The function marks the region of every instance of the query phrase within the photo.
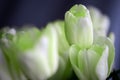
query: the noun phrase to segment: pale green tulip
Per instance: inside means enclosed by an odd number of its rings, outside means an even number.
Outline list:
[[[105,15],[98,9],[94,7],[88,7],[90,12],[90,15],[92,20],[94,31],[95,36],[97,33],[97,35],[106,36],[110,25],[110,21],[109,17]]]
[[[78,47],[80,46],[75,45],[71,46],[70,50],[69,51],[70,55],[68,56],[70,56],[70,60],[73,68],[76,74],[80,80],[105,80],[109,75],[111,71],[114,59],[115,54],[114,49],[112,42],[108,39],[104,37],[99,37],[96,39],[95,40],[92,46],[90,47],[92,48],[86,49],[82,49]]]
[[[79,46],[81,48],[88,48],[92,45],[93,41],[93,28],[92,23],[88,9],[84,6],[82,5],[74,5],[70,10],[66,12],[65,17],[65,30],[67,39],[70,45],[75,44]]]
[[[14,41],[15,45],[19,50],[18,55],[17,53],[17,57],[20,63],[18,64],[20,64],[23,71],[27,76],[29,79],[34,80],[43,80],[47,79],[53,75],[56,71],[58,67],[58,46],[56,31],[55,29],[51,27],[47,27],[47,28],[43,30],[44,31],[40,33],[40,31],[38,29],[34,28],[30,29],[26,29],[23,31],[18,32],[16,36],[16,41]]]
[[[50,80],[56,80],[56,79],[60,80],[64,80],[68,79],[71,75],[70,74],[72,73],[72,69],[70,64],[68,52],[69,46],[68,41],[66,39],[64,28],[65,28],[64,21],[61,21],[59,20],[48,24],[47,27],[52,27],[56,30],[58,38],[58,45],[59,59],[59,66],[57,71],[55,75],[50,78]]]
[[[51,27],[55,29],[57,33],[58,39],[58,46],[59,54],[62,55],[63,55],[63,53],[67,51],[69,47],[68,40],[67,42],[65,34],[65,30],[64,27],[65,29],[64,21],[57,20],[59,21],[52,22],[47,25],[47,27]]]
[[[0,79],[3,80],[27,80],[25,76],[21,70],[18,62],[16,58],[17,58],[16,55],[16,51],[17,51],[15,47],[13,45],[12,40],[14,40],[14,36],[16,35],[16,30],[15,29],[5,28],[4,27],[4,31],[3,29],[1,36],[2,34],[0,41],[0,46],[1,50],[0,55],[1,53],[0,57],[1,61],[0,63],[1,67],[0,74]]]

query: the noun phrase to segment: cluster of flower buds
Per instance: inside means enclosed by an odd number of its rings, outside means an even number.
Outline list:
[[[12,74],[10,75],[11,76],[11,79],[7,79],[7,80],[27,80],[27,79],[31,79],[31,80],[44,80],[47,79],[49,77],[51,77],[55,73],[58,67],[58,42],[57,42],[58,40],[57,40],[56,30],[54,28],[51,27],[48,27],[43,30],[43,31],[38,30],[37,28],[24,28],[23,30],[20,30],[20,31],[16,31],[16,33],[15,34],[11,34],[15,32],[15,30],[11,30],[11,29],[9,30],[10,31],[10,33],[6,32],[6,33],[4,32],[5,34],[2,34],[1,43],[0,47],[1,47],[1,54],[4,54],[4,57],[8,59],[6,60],[8,63],[9,74]],[[4,75],[5,77],[4,79],[2,78],[2,80],[6,80],[7,72],[5,71],[5,73],[4,74],[2,74],[2,72],[0,71],[1,72],[1,75],[0,76]],[[22,72],[23,74],[26,77],[26,79],[21,78],[23,77],[21,74]],[[6,71],[7,69],[5,69]],[[6,74],[6,76],[4,74]]]
[[[88,10],[85,6],[80,4],[81,5],[74,5],[70,10],[65,13],[65,20],[61,21],[56,21],[52,23],[49,23],[44,29],[40,30],[38,28],[34,27],[25,27],[19,30],[15,30],[14,28],[5,28],[0,31],[0,80],[57,80],[68,80],[70,77],[72,73],[73,70],[79,79],[82,80],[104,80],[109,76],[110,72],[111,72],[115,54],[112,40],[108,37],[106,36],[108,29],[109,23],[109,19],[105,16],[100,13],[96,8],[91,8]],[[114,35],[111,34],[110,36],[113,40]]]
[[[66,12],[65,17],[65,25],[66,36],[68,41],[70,45],[69,54],[71,63],[74,70],[76,74],[80,80],[105,80],[109,74],[111,70],[113,64],[114,56],[114,47],[110,39],[106,37],[98,36],[100,35],[95,36],[93,31],[94,29],[97,33],[99,30],[99,29],[96,30],[94,27],[98,28],[97,27],[96,25],[95,27],[95,22],[93,26],[93,22],[95,21],[92,22],[89,11],[85,6],[81,5],[74,5],[70,10]],[[102,23],[97,23],[98,25]],[[102,32],[101,30],[99,34]],[[104,27],[103,25],[102,27]]]

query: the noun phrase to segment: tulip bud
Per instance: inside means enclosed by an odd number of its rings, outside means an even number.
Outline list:
[[[93,41],[93,28],[89,12],[87,8],[85,6],[81,5],[77,5],[73,6],[70,10],[66,12],[65,17],[65,26],[66,36],[68,41],[70,45],[74,44],[79,45],[80,48],[88,48],[92,45]]]
[[[29,79],[34,80],[42,80],[47,79],[53,75],[56,71],[58,66],[58,54],[57,50],[58,52],[57,41],[57,37],[55,29],[51,27],[47,27],[41,34],[40,31],[38,29],[34,28],[25,30],[21,32],[18,32],[16,41],[15,42],[16,47],[19,49],[18,59],[22,68],[23,72],[27,75]]]
[[[58,79],[61,80],[65,80],[69,78],[71,76],[72,70],[69,59],[68,51],[69,45],[67,40],[66,39],[65,32],[64,27],[65,29],[64,21],[59,21],[61,20],[57,21],[56,21],[48,24],[47,27],[51,27],[55,29],[57,33],[58,41],[58,45],[59,59],[59,66],[57,72],[56,71],[55,75],[54,75],[48,80],[54,80]]]
[[[60,21],[56,21],[52,23],[50,23],[46,26],[49,27],[51,27],[55,29],[57,33],[58,39],[58,46],[59,54],[62,55],[64,54],[62,53],[64,53],[68,50],[69,46],[68,41],[66,39],[65,32],[64,27],[65,29],[64,21],[62,21],[58,20]]]
[[[1,63],[0,61],[1,68],[4,68],[0,70],[0,79],[3,80],[26,80],[26,78],[22,71],[21,70],[18,62],[16,58],[17,57],[16,54],[16,49],[13,45],[12,39],[13,41],[14,39],[15,34],[16,36],[16,30],[14,29],[4,28],[1,35],[2,35],[0,41],[0,49],[1,47],[0,57],[1,61],[0,59]]]
[[[106,36],[110,25],[110,21],[109,17],[103,14],[102,14],[100,10],[94,7],[89,7],[90,14],[92,21],[95,34],[103,36]]]
[[[109,39],[102,37],[100,37],[96,39],[91,47],[92,48],[86,49],[81,49],[76,45],[72,45],[69,51],[70,55],[69,55],[72,66],[76,74],[80,80],[105,80],[109,75],[111,71],[114,59],[115,51],[114,53],[114,48],[111,41]]]

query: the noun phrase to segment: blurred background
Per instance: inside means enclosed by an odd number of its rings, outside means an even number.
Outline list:
[[[30,24],[34,25],[40,28],[44,27],[48,22],[50,22],[61,19],[64,19],[64,15],[67,10],[72,6],[75,4],[83,4],[87,6],[94,6],[101,10],[103,14],[105,14],[109,16],[111,22],[109,30],[110,32],[114,32],[115,34],[116,39],[115,40],[116,53],[115,60],[115,64],[114,69],[116,69],[116,70],[120,69],[120,35],[120,0],[0,0],[0,28],[5,27],[3,26],[8,26],[13,27],[11,26],[17,27],[19,28],[23,26],[23,25]]]

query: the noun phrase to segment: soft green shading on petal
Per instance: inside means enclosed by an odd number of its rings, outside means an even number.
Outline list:
[[[74,45],[72,45],[69,50],[69,53],[71,64],[74,65],[78,66],[78,62],[77,57],[78,57],[78,53],[80,49],[78,46]]]
[[[36,43],[37,42],[39,38],[41,33],[39,32],[41,31],[36,28],[24,28],[20,31],[17,31],[16,38],[16,40],[14,42],[17,47],[19,47],[19,49],[23,51],[24,49],[24,51],[30,48],[33,48]]]
[[[16,36],[16,31],[13,29],[6,28],[8,29],[6,29],[5,27],[5,32],[4,30],[3,35],[1,39],[0,40],[0,47],[6,62],[9,73],[12,80],[25,80],[26,79],[24,74],[23,73],[20,68],[20,66],[17,59],[17,53],[19,53],[19,51],[17,51],[17,49],[14,45],[12,41],[13,41],[15,34]]]
[[[71,13],[76,17],[85,17],[87,15],[86,11],[87,13],[87,8],[85,6],[81,5],[74,5],[70,10]]]

